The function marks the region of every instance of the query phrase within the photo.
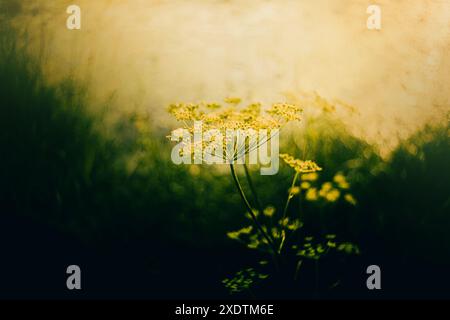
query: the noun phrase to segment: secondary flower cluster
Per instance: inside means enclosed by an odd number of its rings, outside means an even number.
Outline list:
[[[280,158],[288,165],[293,168],[296,172],[301,173],[312,173],[323,170],[314,162],[309,160],[302,160],[296,159],[292,156],[288,154],[280,154]]]

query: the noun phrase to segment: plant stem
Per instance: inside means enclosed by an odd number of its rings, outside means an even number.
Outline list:
[[[296,266],[295,272],[294,275],[294,280],[295,282],[298,278],[298,274],[301,266],[302,266],[303,260],[299,260]]]
[[[254,185],[249,172],[247,165],[244,162],[244,168],[246,177],[252,194],[258,209],[261,212],[259,213],[263,213],[263,208],[259,199],[257,195],[256,190],[254,187]]]
[[[277,250],[276,250],[273,242],[263,229],[259,222],[258,223],[257,218],[251,206],[246,197],[238,178],[236,174],[235,168],[233,163],[230,163],[231,174],[232,174],[235,183],[241,197],[245,205],[247,210],[251,217],[258,230],[264,238],[267,241],[275,256],[277,255]]]
[[[292,189],[294,188],[298,178],[299,174],[297,171],[293,179],[289,193],[289,195],[284,208],[283,215],[283,221],[286,218],[287,214],[288,207],[291,199],[292,199]]]
[[[292,190],[295,186],[296,183],[299,176],[299,172],[296,172],[292,182],[291,187],[289,190],[289,194],[283,211],[282,222],[283,225],[280,237],[281,237],[282,240],[278,249],[278,253],[281,253],[281,251],[285,242],[286,232],[286,225],[284,221],[286,219],[288,210],[289,204],[293,196],[292,194]]]

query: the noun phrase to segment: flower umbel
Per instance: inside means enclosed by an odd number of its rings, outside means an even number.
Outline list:
[[[323,170],[322,169],[321,167],[320,167],[314,162],[310,160],[302,160],[296,159],[292,156],[288,154],[280,154],[280,158],[288,165],[294,169],[297,173],[312,173]]]
[[[203,155],[201,150],[215,155],[216,163],[218,163],[217,156],[226,161],[234,160],[247,154],[265,144],[278,134],[278,130],[288,122],[301,119],[300,115],[302,110],[297,106],[285,103],[277,103],[263,111],[261,103],[252,103],[244,107],[238,108],[237,106],[242,101],[238,98],[227,98],[224,105],[215,102],[185,103],[171,104],[167,111],[184,125],[172,132],[182,131],[195,138],[200,125],[203,132],[213,132],[210,136],[206,135],[200,142],[188,151],[196,158]],[[236,132],[235,136],[229,133]],[[235,145],[234,140],[238,141]]]

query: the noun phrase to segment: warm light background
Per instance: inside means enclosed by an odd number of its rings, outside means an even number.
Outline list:
[[[246,99],[268,102],[284,100],[286,92],[315,91],[327,98],[336,98],[358,107],[361,114],[344,120],[351,123],[354,131],[374,142],[387,146],[393,146],[398,136],[404,137],[432,118],[444,120],[450,104],[450,0],[378,0],[383,16],[381,31],[371,31],[366,28],[367,6],[374,2],[365,0],[284,0],[70,0],[40,0],[36,1],[22,1],[22,8],[15,21],[28,29],[36,44],[45,42],[48,75],[53,78],[73,72],[82,79],[89,80],[97,100],[105,99],[113,94],[122,110],[136,109],[149,110],[163,129],[166,118],[165,107],[169,102],[199,100],[219,100],[226,96],[240,96]],[[65,28],[66,6],[77,3],[82,9],[82,31],[70,31]]]

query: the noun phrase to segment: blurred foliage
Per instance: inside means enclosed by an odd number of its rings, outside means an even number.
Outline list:
[[[226,288],[232,293],[238,293],[247,290],[251,291],[251,287],[257,282],[268,278],[269,275],[257,272],[252,268],[248,268],[243,270],[238,271],[235,276],[230,279],[225,279],[222,281]]]
[[[88,90],[69,77],[62,83],[49,85],[39,66],[44,62],[28,56],[26,46],[17,45],[15,32],[2,24],[0,39],[0,215],[25,217],[46,223],[93,246],[103,246],[114,252],[116,244],[126,242],[146,244],[138,253],[151,258],[155,251],[169,251],[179,247],[195,252],[209,249],[220,252],[237,248],[225,235],[231,230],[238,230],[227,235],[232,238],[249,237],[249,246],[258,247],[261,239],[251,239],[251,229],[241,227],[248,221],[230,177],[219,168],[200,166],[175,166],[170,160],[170,144],[165,137],[168,132],[156,132],[151,125],[151,116],[140,113],[124,113],[112,127],[104,123],[102,113],[91,112]],[[386,159],[381,158],[374,147],[347,132],[346,127],[327,113],[307,119],[300,131],[286,131],[281,149],[303,159],[314,159],[324,170],[315,176],[305,174],[300,176],[297,185],[287,191],[292,179],[292,170],[284,165],[275,177],[254,175],[254,182],[265,210],[259,214],[270,223],[289,194],[294,195],[290,208],[293,218],[286,221],[275,220],[274,228],[286,222],[290,229],[301,229],[303,240],[295,249],[300,256],[313,257],[330,247],[350,253],[361,252],[361,256],[407,261],[412,264],[418,261],[436,265],[450,265],[450,198],[449,194],[450,164],[449,124],[427,126],[405,141]],[[269,273],[247,269],[225,285],[238,292]],[[224,255],[218,265],[227,264],[227,270],[219,269],[223,277],[239,267],[232,254]],[[260,255],[244,254],[238,256],[247,262],[269,267]],[[326,238],[335,234],[344,241],[338,243]],[[200,268],[202,263],[192,260],[185,262]],[[164,271],[164,260],[156,264]],[[250,173],[259,169],[251,166]]]
[[[311,185],[317,180],[322,169],[313,162],[296,159],[288,154],[280,154],[280,158],[291,168],[295,171],[291,186],[288,190],[286,202],[283,209],[278,212],[275,207],[269,206],[264,209],[252,209],[253,216],[247,213],[247,217],[251,220],[255,226],[261,225],[260,230],[250,225],[239,230],[227,233],[228,237],[243,243],[250,249],[257,250],[270,256],[274,263],[272,272],[265,270],[270,274],[274,272],[278,275],[282,274],[283,281],[294,281],[299,277],[300,267],[305,259],[313,260],[318,264],[319,260],[332,253],[359,254],[360,250],[357,245],[347,242],[337,242],[335,234],[323,234],[319,232],[319,241],[307,233],[313,230],[309,225],[304,225],[303,207],[290,213],[290,202],[295,198],[300,199],[300,205],[303,201],[316,202],[322,207],[328,204],[336,204],[340,197],[341,193],[345,192],[344,201],[352,205],[356,205],[356,199],[349,193],[350,186],[345,176],[340,172],[335,175],[332,182],[324,182],[319,189]],[[231,294],[243,291],[233,281],[237,279],[242,282],[242,274],[238,273],[232,280],[225,283]],[[244,281],[246,290],[255,284],[252,280]],[[256,191],[252,187],[253,197],[257,199]],[[249,186],[252,180],[247,174]],[[259,265],[267,269],[266,264]],[[315,207],[314,212],[318,211],[319,207]],[[271,245],[275,243],[275,251]],[[263,233],[269,235],[264,238]],[[316,277],[320,275],[317,270]],[[290,280],[289,275],[292,271]]]

